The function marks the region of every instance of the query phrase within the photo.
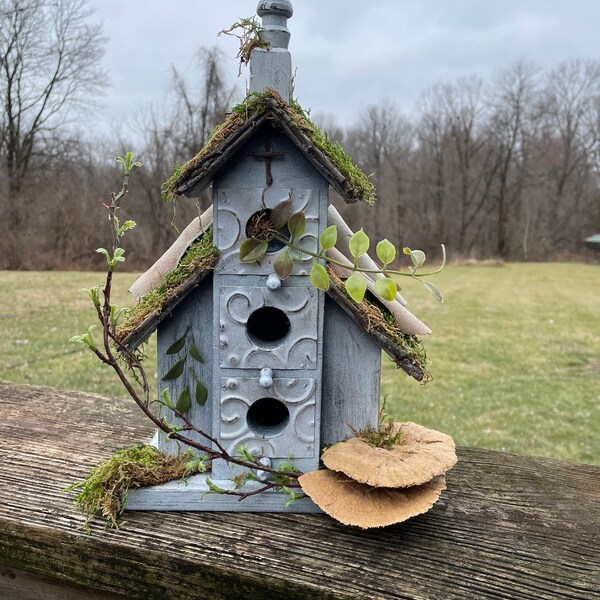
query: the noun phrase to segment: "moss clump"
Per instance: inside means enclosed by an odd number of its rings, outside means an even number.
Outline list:
[[[379,415],[379,424],[378,429],[370,426],[360,430],[352,429],[356,437],[364,440],[371,445],[380,448],[390,448],[400,443],[402,438],[401,428],[397,427],[392,417],[388,416],[385,410],[386,406],[386,399],[384,399]]]
[[[218,251],[213,245],[212,226],[193,244],[189,248],[177,267],[167,274],[159,286],[141,297],[136,306],[128,313],[126,321],[117,329],[117,338],[121,340],[144,321],[152,313],[160,314],[165,306],[173,297],[177,296],[180,286],[186,282],[192,273],[205,270],[212,267],[218,255]]]
[[[164,199],[170,199],[175,195],[175,191],[183,182],[188,173],[196,168],[202,161],[243,124],[254,115],[264,112],[268,109],[266,99],[274,100],[286,113],[295,126],[303,132],[321,152],[327,156],[332,163],[351,184],[359,198],[369,205],[375,204],[376,200],[375,188],[372,182],[366,174],[352,163],[352,159],[338,143],[332,143],[329,139],[309,118],[306,112],[294,101],[288,105],[273,89],[260,93],[254,93],[249,95],[244,102],[233,107],[223,124],[218,127],[213,131],[206,144],[183,168],[178,167],[171,178],[162,185]]]
[[[186,455],[167,456],[152,446],[144,445],[136,445],[129,448],[118,450],[111,457],[94,468],[84,481],[76,483],[66,489],[66,491],[79,490],[75,502],[87,518],[85,527],[96,514],[105,518],[108,526],[118,528],[117,518],[125,508],[128,490],[133,487],[156,485],[169,481],[183,478],[186,473]]]

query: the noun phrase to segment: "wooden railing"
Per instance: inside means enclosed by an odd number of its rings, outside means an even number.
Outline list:
[[[84,477],[91,468],[118,448],[149,439],[152,429],[131,402],[82,393],[0,383],[0,566],[0,598],[13,600],[116,599],[226,599],[443,598],[600,598],[600,468],[470,448],[459,448],[459,463],[447,476],[448,489],[431,512],[394,527],[365,531],[346,527],[322,515],[219,513],[126,513],[121,531],[105,530],[101,522],[92,524],[90,536],[82,529],[83,518],[73,507],[73,494],[64,493],[65,486]]]

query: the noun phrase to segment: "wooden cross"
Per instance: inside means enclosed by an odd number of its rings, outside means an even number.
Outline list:
[[[264,151],[256,153],[251,156],[255,157],[258,160],[265,160],[266,176],[266,184],[269,188],[273,182],[272,174],[271,169],[271,160],[284,157],[284,153],[280,152],[272,152],[270,142],[265,142]]]

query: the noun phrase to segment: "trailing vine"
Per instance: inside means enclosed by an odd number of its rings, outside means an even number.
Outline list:
[[[254,225],[251,236],[243,241],[240,247],[239,257],[242,262],[249,263],[258,262],[265,256],[270,241],[277,240],[287,247],[276,259],[273,266],[276,274],[283,281],[292,274],[294,261],[306,254],[313,258],[309,281],[318,289],[326,291],[330,288],[330,277],[322,262],[333,264],[352,272],[344,283],[346,291],[355,302],[359,303],[363,301],[367,288],[366,280],[360,273],[377,275],[374,283],[376,293],[384,299],[391,302],[397,297],[397,285],[392,276],[403,276],[418,280],[437,301],[443,302],[443,296],[438,287],[422,278],[440,273],[444,268],[446,260],[445,247],[442,243],[442,265],[433,271],[419,272],[427,258],[423,251],[404,248],[403,253],[409,256],[412,264],[408,271],[395,270],[389,267],[396,259],[397,252],[395,246],[385,238],[376,245],[377,256],[382,264],[381,269],[370,269],[359,266],[359,259],[369,251],[370,239],[362,229],[353,234],[349,242],[349,251],[353,258],[353,263],[341,262],[326,253],[335,248],[338,236],[337,227],[332,225],[323,230],[319,238],[319,252],[314,252],[298,245],[298,240],[304,233],[306,226],[306,217],[303,211],[293,212],[292,202],[289,197],[272,208],[267,216]],[[283,231],[288,231],[290,235],[284,235]]]

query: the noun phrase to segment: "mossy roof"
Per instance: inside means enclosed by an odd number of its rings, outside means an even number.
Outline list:
[[[269,90],[259,94],[252,94],[241,104],[235,106],[222,124],[213,131],[206,145],[189,161],[181,167],[177,167],[173,175],[163,186],[163,195],[167,198],[181,195],[196,196],[211,182],[218,171],[226,165],[243,144],[253,137],[263,123],[269,122],[280,128],[292,141],[338,193],[350,204],[359,200],[371,205],[376,202],[375,188],[369,177],[352,163],[351,158],[338,143],[332,143],[307,116],[297,103],[288,104],[274,91]]]

